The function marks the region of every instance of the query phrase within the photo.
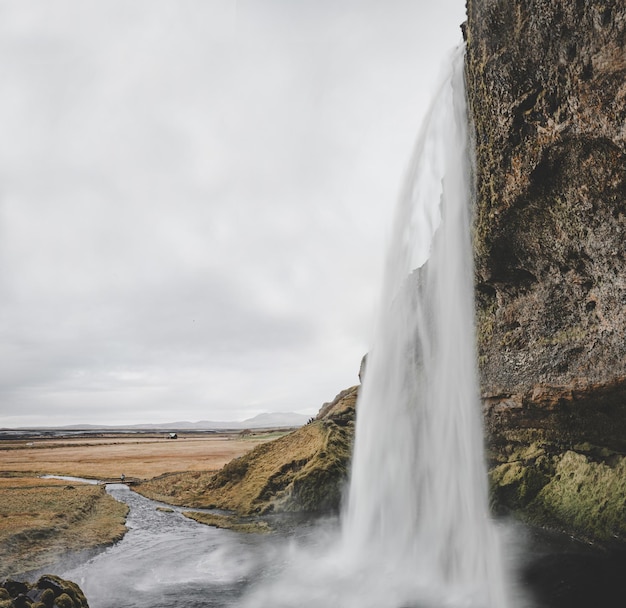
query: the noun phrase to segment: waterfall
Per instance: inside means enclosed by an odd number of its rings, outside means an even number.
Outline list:
[[[376,608],[510,608],[509,591],[496,528],[490,519],[475,345],[473,302],[473,257],[470,234],[471,176],[464,75],[464,45],[453,54],[450,71],[443,79],[420,134],[395,219],[384,279],[377,332],[367,360],[359,399],[350,485],[337,539],[324,538],[316,547],[291,553],[285,560],[285,572],[270,584],[256,591],[247,607]]]
[[[439,588],[474,596],[494,608],[506,608],[499,544],[489,516],[475,345],[473,302],[473,270],[470,228],[471,179],[464,74],[464,47],[456,50],[450,74],[443,81],[423,127],[399,204],[387,263],[379,323],[373,347],[367,358],[364,380],[357,407],[357,424],[349,496],[342,520],[344,543],[354,557],[374,554],[387,568],[409,570],[430,589]]]

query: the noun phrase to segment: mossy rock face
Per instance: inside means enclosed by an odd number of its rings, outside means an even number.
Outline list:
[[[501,465],[490,471],[491,503],[495,512],[504,512],[508,509],[513,510],[521,509],[529,504],[549,481],[549,477],[538,469],[533,466],[526,465],[519,462],[514,462]]]
[[[478,336],[483,392],[490,404],[488,412],[490,430],[496,432],[511,425],[530,425],[558,432],[569,420],[575,427],[579,410],[587,421],[567,433],[603,433],[606,441],[626,447],[626,284],[623,279],[626,262],[626,139],[623,128],[626,117],[626,97],[622,91],[626,73],[626,5],[614,0],[581,3],[567,0],[468,0],[466,77],[470,110],[475,132],[477,192],[475,238]],[[593,425],[594,393],[598,393],[599,423]],[[518,401],[520,408],[503,413],[510,401]],[[553,399],[542,399],[541,390],[550,390]],[[565,413],[554,411],[561,400]]]
[[[568,450],[563,453],[550,456],[544,454],[533,460],[516,460],[495,466],[490,472],[490,484],[492,503],[499,513],[515,513],[523,520],[536,525],[564,531],[580,539],[603,542],[626,541],[626,458],[618,454],[611,454],[603,460],[594,459],[590,454],[599,454],[595,446],[588,446],[588,454]]]
[[[0,608],[20,608],[25,605],[35,608],[89,608],[87,600],[79,586],[72,582],[53,575],[44,575],[34,584],[9,580],[0,585]]]
[[[53,605],[53,607],[63,608],[75,608],[75,605],[73,601],[70,596],[64,593],[55,598]]]
[[[492,498],[499,510],[522,510],[525,516],[588,538],[623,537],[619,497],[623,495],[618,478],[608,485],[617,470],[613,454],[626,454],[626,247],[626,138],[623,126],[626,120],[626,5],[616,0],[573,2],[566,0],[467,0],[466,69],[469,110],[474,131],[476,194],[474,237],[479,364],[491,463]],[[538,463],[512,454],[538,441],[546,447],[545,460]],[[576,446],[595,445],[593,454]]]
[[[592,461],[586,456],[569,450],[558,461],[555,468],[555,473],[550,480],[540,491],[528,507],[529,516],[536,522],[568,530],[574,530],[577,536],[590,540],[610,541],[615,540],[626,541],[626,459],[620,457],[614,466]]]

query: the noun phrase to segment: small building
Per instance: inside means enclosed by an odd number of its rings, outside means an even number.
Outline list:
[[[177,439],[178,437],[177,433],[173,432],[171,433],[169,433],[168,438],[171,439]]]

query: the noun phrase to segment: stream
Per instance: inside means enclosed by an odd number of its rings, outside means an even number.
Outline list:
[[[87,596],[91,608],[170,608],[174,606],[197,607],[225,607],[235,605],[250,584],[279,565],[281,548],[287,542],[284,537],[272,535],[243,534],[199,524],[183,516],[180,508],[172,507],[173,512],[157,511],[158,506],[168,506],[145,498],[122,484],[111,484],[106,487],[109,494],[131,507],[126,524],[129,530],[121,541],[79,566],[62,572],[62,576],[79,584]]]
[[[244,534],[203,525],[182,516],[183,509],[147,499],[122,484],[108,484],[107,492],[130,507],[127,523],[129,530],[121,541],[81,563],[68,567],[61,564],[52,572],[79,584],[87,596],[91,608],[225,608],[233,606],[270,606],[262,590],[274,579],[273,605],[301,606],[318,605],[322,608],[344,608],[354,603],[346,600],[346,589],[339,589],[338,573],[342,564],[324,564],[336,536],[338,524],[336,519],[290,526],[281,532],[269,535]],[[623,608],[626,591],[626,553],[609,552],[588,546],[564,536],[509,523],[505,525],[507,556],[516,563],[518,586],[516,608]],[[359,589],[347,590],[362,605],[370,604]],[[388,593],[394,585],[382,578],[379,587]],[[276,601],[276,580],[280,586],[281,601]],[[302,592],[302,600],[293,604],[293,596]],[[169,507],[173,512],[158,511],[158,507]]]

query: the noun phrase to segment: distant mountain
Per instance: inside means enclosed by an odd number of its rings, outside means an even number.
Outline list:
[[[230,430],[260,428],[285,428],[298,427],[303,425],[309,420],[310,416],[291,412],[285,413],[262,413],[252,418],[241,421],[212,421],[204,420],[196,422],[182,421],[163,424],[145,424],[129,426],[124,428],[137,429],[165,429],[188,430]]]
[[[263,413],[249,419],[243,421],[241,424],[247,427],[259,428],[276,427],[298,427],[303,425],[311,418],[308,416],[292,412],[288,413]]]
[[[310,416],[292,412],[282,413],[262,413],[252,418],[241,421],[209,421],[205,420],[196,422],[182,421],[161,424],[156,423],[129,425],[105,425],[81,424],[62,427],[64,430],[111,430],[176,430],[180,431],[187,430],[234,430],[268,428],[289,428],[302,426],[309,420]],[[45,427],[51,429],[57,429],[61,427]]]

